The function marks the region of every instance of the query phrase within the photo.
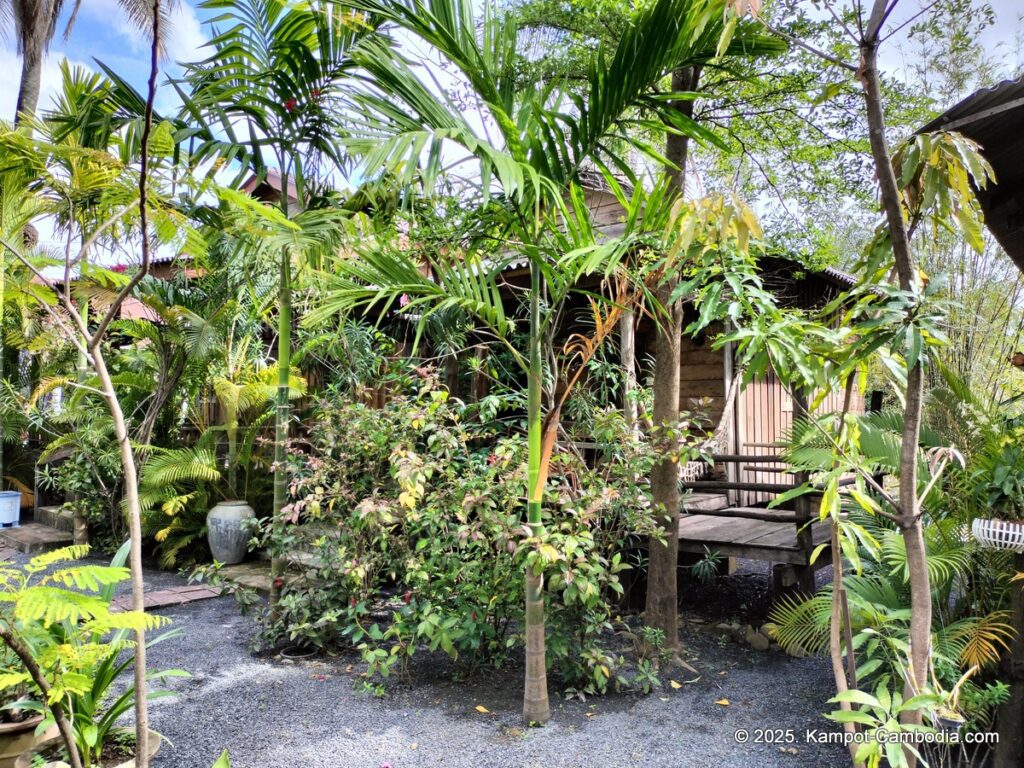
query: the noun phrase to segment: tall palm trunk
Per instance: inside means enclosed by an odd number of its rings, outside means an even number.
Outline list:
[[[544,490],[540,471],[542,455],[542,390],[543,368],[541,348],[540,315],[541,272],[538,265],[531,264],[529,359],[528,386],[528,487],[527,520],[533,536],[541,536],[543,531],[542,503]],[[525,584],[525,631],[526,661],[523,716],[527,723],[544,723],[551,717],[547,687],[544,612],[543,577],[527,565]]]
[[[290,426],[290,408],[289,391],[291,360],[292,300],[291,291],[291,255],[288,248],[282,250],[280,268],[278,335],[278,377],[276,402],[273,501],[272,515],[278,516],[285,505],[287,496],[286,449]],[[270,598],[272,608],[276,611],[284,569],[284,558],[274,557],[271,566],[272,580]]]
[[[678,598],[677,579],[680,500],[678,462],[666,456],[653,467],[651,474],[651,489],[657,521],[664,541],[652,536],[649,541],[648,581],[644,619],[647,626],[662,630],[666,649],[676,649],[678,645]],[[674,434],[679,419],[680,403],[680,364],[683,307],[681,301],[669,302],[677,281],[671,278],[658,292],[658,298],[668,314],[656,324],[656,356],[653,387],[653,421],[655,429],[670,428]],[[682,197],[688,149],[688,137],[669,133],[666,140],[666,157],[675,167],[667,170],[673,193]],[[672,86],[674,91],[691,91],[696,88],[700,73],[697,67],[673,73]],[[688,117],[693,115],[693,100],[686,100],[675,103],[675,108]]]
[[[23,41],[22,62],[22,69],[14,121],[16,126],[19,123],[22,115],[34,115],[37,109],[41,88],[41,78],[44,55],[44,47],[40,41],[33,40]],[[42,20],[31,20],[36,24],[42,24]]]

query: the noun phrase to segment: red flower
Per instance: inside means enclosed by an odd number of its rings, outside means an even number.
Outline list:
[[[477,613],[474,609],[471,614],[471,620],[474,622],[478,621],[477,620]]]
[[[281,589],[284,584],[284,581],[282,577],[276,577],[273,581],[273,587],[278,590]]]
[[[127,270],[127,265],[123,264],[116,264],[111,267],[111,271],[118,273],[125,273]]]
[[[498,459],[497,455],[492,452],[488,457],[487,461],[489,465],[493,465],[497,463]]]
[[[404,604],[409,605],[411,601],[412,595],[411,596],[411,591],[407,591],[404,596]]]
[[[285,101],[283,106],[287,112],[291,113],[295,109],[297,102],[295,98],[290,98]]]
[[[354,596],[350,598],[350,607],[354,607],[353,608],[357,605],[357,601],[355,597]]]

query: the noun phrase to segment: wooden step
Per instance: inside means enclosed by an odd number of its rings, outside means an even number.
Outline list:
[[[693,513],[725,509],[729,506],[727,494],[717,493],[691,493],[684,496],[681,501],[681,505],[683,513]]]
[[[22,553],[34,554],[64,547],[73,543],[73,537],[72,533],[34,522],[11,528],[0,528],[0,542]]]

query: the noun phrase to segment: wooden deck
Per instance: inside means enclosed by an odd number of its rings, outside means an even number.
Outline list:
[[[703,554],[705,547],[725,557],[735,557],[804,566],[808,565],[809,553],[798,544],[796,525],[788,520],[774,521],[728,517],[718,515],[685,513],[681,515],[679,526],[679,547],[682,552]],[[828,540],[829,532],[827,525],[815,524],[811,526],[811,537],[815,547]],[[819,566],[829,563],[829,557],[824,553],[814,565]]]

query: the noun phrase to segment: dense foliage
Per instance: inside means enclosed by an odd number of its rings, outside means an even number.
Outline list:
[[[593,693],[630,682],[619,674],[622,663],[607,650],[623,589],[622,574],[638,563],[630,550],[651,527],[642,468],[651,461],[644,443],[622,443],[623,432],[607,432],[608,456],[594,471],[574,456],[561,452],[545,500],[559,511],[542,537],[533,536],[522,523],[521,504],[526,478],[522,441],[499,433],[482,403],[463,404],[428,377],[407,393],[395,393],[383,408],[371,408],[342,394],[321,399],[307,440],[293,444],[289,456],[292,500],[281,518],[267,521],[256,534],[260,545],[299,568],[286,577],[278,610],[266,614],[263,641],[359,648],[373,673],[404,672],[416,648],[439,650],[466,665],[499,665],[522,646],[522,580],[515,577],[526,566],[544,574],[548,587],[548,630],[551,665],[565,686]]]

